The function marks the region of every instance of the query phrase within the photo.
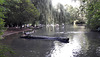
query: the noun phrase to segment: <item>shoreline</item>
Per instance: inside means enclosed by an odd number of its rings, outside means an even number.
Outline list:
[[[7,36],[18,33],[25,31],[29,31],[33,29],[25,28],[21,28],[23,29],[17,28],[8,28],[4,33],[2,36],[3,37]]]

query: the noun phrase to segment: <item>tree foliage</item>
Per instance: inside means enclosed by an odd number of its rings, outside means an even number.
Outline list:
[[[84,4],[82,5],[85,6],[85,5],[86,4],[86,5],[85,10],[86,8],[86,17],[88,21],[87,20],[87,25],[90,29],[94,30],[100,27],[100,0],[83,0],[83,3],[84,3],[85,3],[85,4]]]
[[[3,5],[5,1],[4,0],[0,0],[0,35],[2,35],[4,30],[4,21],[5,15],[4,17],[5,11],[5,7],[3,7]]]
[[[78,8],[74,8],[74,7],[70,5],[71,6],[67,5],[66,4],[67,9],[65,10],[69,13],[67,13],[67,18],[69,18],[69,22],[72,23],[76,20],[77,20],[81,21],[82,19],[82,17],[81,19],[79,15],[80,13]]]
[[[38,11],[34,5],[30,0],[7,0],[7,5],[4,6],[7,7],[9,9],[6,15],[9,17],[7,18],[5,18],[6,26],[8,25],[11,26],[18,26],[16,25],[21,26],[24,24],[31,23],[32,23],[33,20],[34,22],[34,18],[35,19],[39,16],[39,12]]]
[[[4,0],[0,0],[0,37],[1,39],[1,35],[2,35],[5,28],[4,27],[4,23],[5,25],[4,21],[6,10],[7,9],[3,6],[6,1]],[[0,43],[0,57],[6,57],[6,52],[10,52],[13,53],[13,51],[12,51],[7,47],[5,45],[1,45]]]

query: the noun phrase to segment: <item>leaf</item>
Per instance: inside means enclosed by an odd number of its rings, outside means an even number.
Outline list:
[[[5,1],[6,0],[0,0],[0,4],[2,5]]]

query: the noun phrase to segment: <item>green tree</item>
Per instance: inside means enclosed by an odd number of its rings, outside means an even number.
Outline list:
[[[7,0],[7,4],[8,2],[7,6],[4,7],[10,8],[9,9],[7,14],[5,14],[9,17],[5,19],[6,23],[6,27],[7,25],[11,26],[15,26],[19,25],[21,28],[23,24],[31,23],[40,15],[38,11],[34,5],[30,0]]]
[[[4,0],[0,0],[0,40],[1,38],[2,33],[3,35],[4,29],[5,31],[4,24],[5,24],[4,21],[6,10],[6,8],[2,6],[4,5],[6,1]],[[1,45],[0,43],[0,57],[6,57],[6,52],[14,53],[12,52],[14,51],[12,51],[7,47],[5,45]]]
[[[2,5],[3,5],[5,1],[4,0],[0,0],[0,35],[4,34],[3,33],[4,29],[4,21],[5,15],[4,17],[5,9]],[[0,37],[1,37],[2,36],[0,36]]]
[[[75,20],[81,20],[80,16],[79,16],[79,9],[78,8],[75,8],[72,6],[71,5],[69,6],[69,5],[66,5],[67,9],[66,9],[67,12],[69,12],[67,13],[67,16],[69,18],[69,21],[70,23],[73,23]],[[68,13],[70,13],[68,14]]]
[[[100,0],[83,0],[83,5],[81,6],[85,6],[86,4],[85,10],[86,8],[86,14],[85,12],[87,20],[87,25],[91,30],[95,30],[99,28],[100,26]]]

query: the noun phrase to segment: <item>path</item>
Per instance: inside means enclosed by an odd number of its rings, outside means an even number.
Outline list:
[[[32,30],[33,29],[25,28],[21,28],[23,29],[17,28],[8,28],[7,31],[4,32],[3,37],[6,36],[10,35],[21,32],[26,31]]]

